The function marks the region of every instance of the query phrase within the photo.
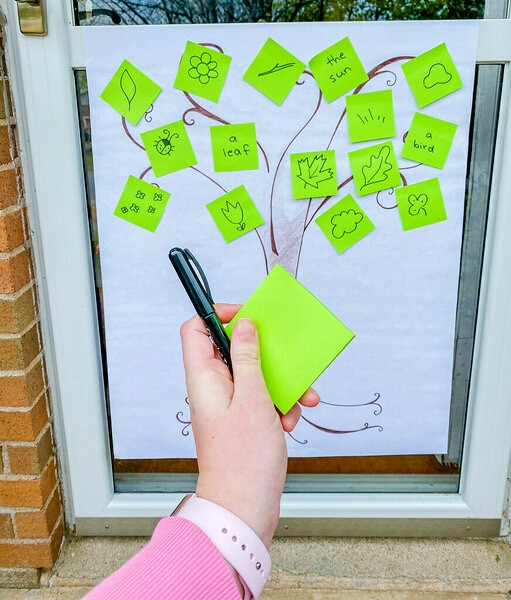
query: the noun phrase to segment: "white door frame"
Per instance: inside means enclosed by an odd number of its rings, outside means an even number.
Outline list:
[[[18,32],[15,0],[0,0],[0,7],[8,19],[7,54],[20,131],[20,141],[41,305],[41,319],[69,521],[82,534],[148,534],[158,518],[169,513],[182,494],[115,494],[114,490],[105,406],[96,309],[73,69],[85,66],[80,28],[74,27],[71,1],[48,1],[48,36],[27,38]],[[285,494],[282,501],[282,522],[278,533],[302,535],[346,534],[355,535],[453,535],[492,536],[507,532],[507,524],[503,519],[511,451],[511,279],[508,272],[511,253],[511,170],[501,166],[511,164],[511,20],[482,20],[478,52],[478,63],[505,63],[504,81],[488,225],[460,488],[459,494],[423,493],[356,494],[314,493]]]

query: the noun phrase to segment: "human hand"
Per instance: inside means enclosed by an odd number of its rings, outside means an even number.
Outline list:
[[[231,343],[232,376],[212,345],[202,320],[197,315],[182,325],[181,330],[183,354],[192,424],[197,452],[199,473],[196,492],[198,496],[212,501],[231,511],[251,527],[268,548],[278,522],[281,497],[284,485],[287,463],[287,452],[284,431],[291,431],[300,418],[301,410],[298,403],[285,415],[280,415],[272,403],[261,372],[257,331],[253,323],[247,319],[240,319],[233,329]],[[239,309],[239,305],[217,304],[215,308],[220,319],[225,323],[230,321]],[[308,390],[300,400],[301,405],[313,407],[319,403],[319,396],[312,390]]]

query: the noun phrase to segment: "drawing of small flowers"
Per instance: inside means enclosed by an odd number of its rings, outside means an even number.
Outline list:
[[[200,83],[205,85],[209,83],[210,79],[215,79],[218,77],[217,62],[212,60],[211,54],[208,52],[204,52],[199,56],[192,56],[189,60],[191,67],[188,71],[189,76],[194,79],[198,79]]]

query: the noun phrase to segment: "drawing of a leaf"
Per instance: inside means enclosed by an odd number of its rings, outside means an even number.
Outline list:
[[[392,164],[387,161],[390,153],[390,146],[383,146],[377,154],[371,154],[369,164],[362,165],[362,173],[364,180],[364,184],[362,187],[373,184],[384,182],[388,177],[387,173],[392,168]]]
[[[131,110],[131,104],[136,94],[136,84],[128,70],[124,69],[121,75],[120,80],[120,86],[121,90],[126,98],[128,103],[128,110]]]
[[[312,159],[309,157],[297,160],[298,170],[297,177],[305,183],[304,187],[310,186],[318,189],[320,183],[330,179],[333,177],[333,169],[326,167],[327,158],[322,155],[324,154],[315,155]]]

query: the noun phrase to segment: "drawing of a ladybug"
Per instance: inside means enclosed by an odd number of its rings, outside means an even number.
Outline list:
[[[180,138],[178,133],[169,134],[171,133],[165,128],[163,131],[164,136],[161,137],[155,141],[154,147],[158,153],[164,156],[168,155],[172,152],[175,147],[170,141],[174,138]]]

